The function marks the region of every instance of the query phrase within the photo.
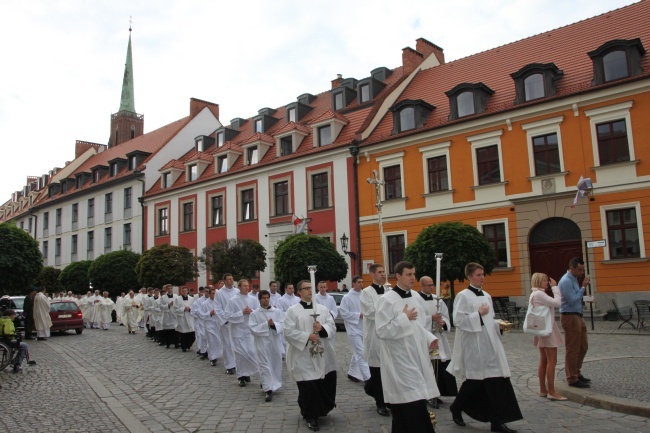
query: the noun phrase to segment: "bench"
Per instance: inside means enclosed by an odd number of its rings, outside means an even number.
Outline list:
[[[638,319],[637,324],[637,330],[645,329],[646,325],[644,324],[646,319],[650,320],[650,301],[644,300],[633,301],[637,310],[637,315]]]
[[[623,324],[627,324],[633,327],[634,330],[637,327],[630,321],[633,317],[633,310],[631,306],[619,308],[615,300],[612,298],[612,302],[620,320],[622,321],[618,328],[619,330]]]

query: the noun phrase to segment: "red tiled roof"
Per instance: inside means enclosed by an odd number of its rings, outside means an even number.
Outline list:
[[[330,91],[326,91],[317,95],[309,105],[312,109],[297,122],[287,122],[285,106],[279,107],[273,115],[278,121],[264,133],[253,133],[253,123],[247,119],[240,125],[239,134],[219,148],[214,150],[214,155],[230,150],[242,153],[242,146],[261,140],[270,143],[271,147],[256,165],[243,165],[243,157],[238,157],[227,173],[215,174],[214,159],[193,184],[215,178],[225,177],[243,170],[248,170],[274,163],[300,157],[306,154],[325,152],[334,148],[350,144],[361,126],[375,105],[382,102],[385,96],[393,90],[395,84],[401,81],[403,74],[402,66],[394,69],[385,81],[386,87],[371,101],[358,105],[356,97],[343,111],[335,112],[331,110],[332,99]],[[333,143],[323,147],[314,147],[312,128],[308,126],[314,122],[333,118],[337,118],[347,123]],[[295,129],[307,133],[295,153],[286,156],[278,157],[275,147],[275,135]],[[183,175],[170,187],[162,189],[159,181],[145,194],[149,196],[181,188],[188,183]],[[192,158],[196,151],[191,149],[183,158]]]
[[[210,154],[203,152],[195,151],[197,152],[195,152],[191,154],[185,154],[188,155],[184,160],[183,158],[183,163],[186,163],[199,160],[210,162],[214,160],[214,157]]]
[[[170,161],[160,169],[159,168],[159,172],[165,171],[172,168],[177,168],[182,170],[186,169],[185,168],[184,164],[180,161],[175,159],[173,159]]]
[[[495,92],[490,99],[486,109],[486,115],[497,113],[522,106],[513,104],[516,95],[514,81],[510,75],[530,63],[554,63],[565,75],[558,81],[556,99],[592,90],[593,64],[587,53],[612,40],[639,38],[646,49],[650,48],[650,1],[644,0],[637,3],[591,18],[489,50],[422,71],[415,77],[396,102],[408,99],[421,99],[435,107],[423,128],[406,132],[402,135],[417,133],[449,124],[449,100],[445,93],[461,83],[483,83]],[[392,113],[388,112],[363,145],[374,143],[394,137],[391,133],[393,128]],[[642,56],[641,64],[646,77],[650,71],[650,55]],[[530,105],[546,102],[550,97],[527,103]],[[469,116],[455,122],[474,119],[478,116]]]

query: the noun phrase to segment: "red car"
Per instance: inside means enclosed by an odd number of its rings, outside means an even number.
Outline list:
[[[59,331],[64,332],[71,329],[75,330],[77,334],[81,334],[84,328],[83,323],[82,313],[77,304],[72,301],[52,301],[50,309],[50,315],[52,323],[51,332]]]

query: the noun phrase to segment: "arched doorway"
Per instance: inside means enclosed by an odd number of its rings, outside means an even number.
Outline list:
[[[581,231],[577,224],[567,218],[553,217],[541,221],[531,229],[529,236],[529,243],[531,274],[537,272],[545,273],[557,281],[566,273],[570,259],[574,257],[582,257],[582,246]]]

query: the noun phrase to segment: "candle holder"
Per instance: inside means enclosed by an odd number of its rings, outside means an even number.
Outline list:
[[[315,274],[317,269],[317,265],[308,265],[308,271],[310,274],[310,280],[312,288],[312,302],[313,314],[309,315],[313,318],[315,324],[319,315],[316,310],[317,303],[316,299],[315,284]],[[312,345],[309,349],[310,356],[315,357],[320,355],[322,357],[324,352],[324,348],[320,341],[320,340],[311,343]]]

